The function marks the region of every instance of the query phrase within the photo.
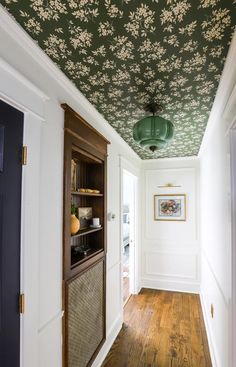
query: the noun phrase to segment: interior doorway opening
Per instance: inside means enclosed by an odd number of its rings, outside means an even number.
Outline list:
[[[21,159],[23,142],[24,120],[24,114],[15,108],[1,100],[0,101],[0,199],[0,365],[20,367],[20,335],[21,331],[20,322],[20,317],[19,298],[21,286],[20,282],[21,270],[21,208],[22,166]]]
[[[122,242],[123,278],[123,304],[125,305],[129,298],[132,293],[134,293],[134,289],[135,279],[134,281],[135,273],[135,229],[136,215],[135,211],[136,205],[136,190],[137,180],[136,176],[125,170],[123,170],[123,184],[122,207]]]

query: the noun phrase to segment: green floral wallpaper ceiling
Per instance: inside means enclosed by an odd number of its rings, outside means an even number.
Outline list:
[[[198,153],[214,99],[236,21],[236,0],[78,0],[0,0],[7,9],[46,53],[73,82],[123,138],[139,155],[143,159],[163,157],[192,156]],[[135,122],[144,116],[143,106],[151,100],[161,102],[165,109],[162,116],[175,123],[175,136],[168,147],[153,153],[141,149],[134,141],[132,135],[132,128]]]

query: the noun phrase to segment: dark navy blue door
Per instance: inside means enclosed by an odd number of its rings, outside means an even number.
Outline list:
[[[23,122],[24,114],[2,101],[0,101],[0,367],[19,367],[20,363],[20,325],[19,304],[20,282],[20,247],[21,225],[21,187],[22,173],[21,156],[23,140]]]

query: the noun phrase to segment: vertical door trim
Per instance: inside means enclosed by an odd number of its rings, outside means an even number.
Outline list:
[[[140,291],[139,284],[139,251],[140,245],[139,247],[140,234],[138,229],[139,227],[139,221],[140,217],[139,215],[140,211],[139,204],[139,199],[138,201],[139,196],[140,174],[139,170],[123,157],[120,154],[120,214],[120,300],[121,310],[123,310],[123,263],[122,258],[123,254],[122,252],[123,230],[123,218],[122,214],[123,210],[123,176],[124,170],[133,175],[136,179],[135,207],[135,227],[134,240],[135,244],[134,251],[134,294],[136,294]]]
[[[33,366],[38,367],[39,358],[38,343],[39,287],[39,276],[38,272],[39,266],[39,217],[40,211],[39,194],[40,172],[40,139],[41,121],[29,112],[25,112],[24,117],[24,131],[23,144],[28,146],[28,164],[22,167],[22,196],[21,219],[21,286],[20,291],[25,294],[25,313],[21,316],[21,367],[28,367]]]

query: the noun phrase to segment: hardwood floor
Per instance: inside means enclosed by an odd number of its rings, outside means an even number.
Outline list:
[[[139,295],[132,295],[126,305],[124,313],[124,323],[122,328],[109,353],[102,366],[105,367],[212,367],[200,303],[199,296],[194,294],[153,290],[147,289],[142,289]]]

